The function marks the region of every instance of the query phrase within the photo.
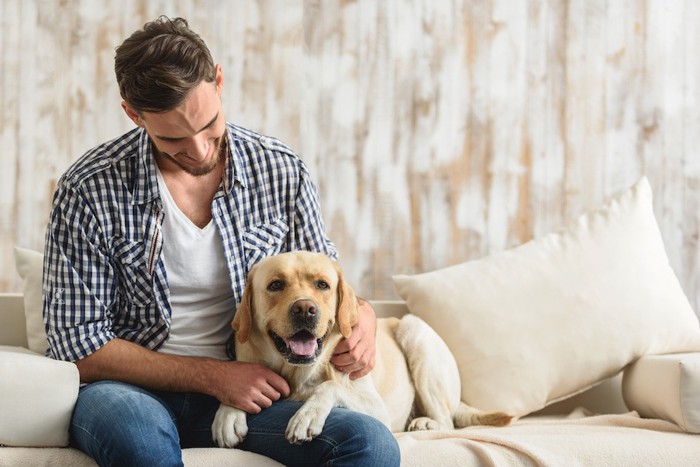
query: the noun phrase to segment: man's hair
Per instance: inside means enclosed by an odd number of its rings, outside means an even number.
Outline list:
[[[208,48],[200,36],[189,29],[187,21],[182,18],[171,19],[162,15],[156,20],[146,23],[141,30],[136,31],[116,49],[115,60],[115,72],[121,95],[125,102],[137,112],[164,112],[172,110],[181,104],[191,90],[203,81],[214,82],[216,74],[216,68]]]

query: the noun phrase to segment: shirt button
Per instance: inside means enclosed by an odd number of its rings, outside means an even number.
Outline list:
[[[63,298],[62,297],[64,289],[62,288],[60,288],[56,290],[54,294],[54,303],[59,304],[63,304],[64,302]]]

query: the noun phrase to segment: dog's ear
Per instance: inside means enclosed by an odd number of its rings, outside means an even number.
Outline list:
[[[232,322],[232,326],[235,331],[236,340],[240,343],[245,343],[249,337],[252,325],[252,318],[253,280],[253,271],[256,269],[254,268],[247,274],[246,285],[241,302],[237,309]]]
[[[337,263],[334,263],[338,276],[337,299],[337,320],[340,331],[344,338],[348,338],[352,333],[352,327],[358,322],[358,306],[356,297],[353,288],[345,281],[341,270]]]

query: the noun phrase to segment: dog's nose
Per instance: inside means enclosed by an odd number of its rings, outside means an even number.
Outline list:
[[[293,303],[290,309],[290,313],[293,318],[299,320],[307,321],[311,321],[315,320],[318,310],[316,304],[311,300],[306,299],[302,299]]]

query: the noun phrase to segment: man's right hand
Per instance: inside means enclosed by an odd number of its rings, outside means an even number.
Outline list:
[[[286,380],[265,366],[255,364],[239,362],[225,362],[219,375],[215,377],[220,385],[215,396],[224,404],[238,408],[248,413],[259,413],[262,409],[270,407],[272,403],[290,395],[290,389]]]

